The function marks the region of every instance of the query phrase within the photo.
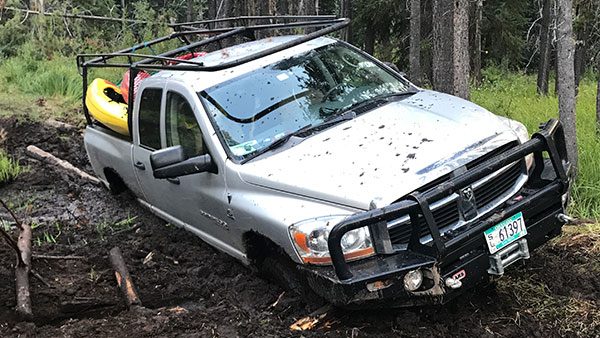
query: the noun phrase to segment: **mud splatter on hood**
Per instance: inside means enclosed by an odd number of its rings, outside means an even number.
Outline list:
[[[475,104],[452,96],[430,91],[422,91],[408,99],[391,103],[308,138],[291,140],[286,146],[240,166],[239,172],[242,179],[249,183],[367,210],[370,200],[379,197],[384,204],[388,204],[433,180],[504,144],[517,139],[516,135],[501,119]]]

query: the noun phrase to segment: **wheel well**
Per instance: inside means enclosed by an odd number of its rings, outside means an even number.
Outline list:
[[[127,188],[127,187],[123,180],[120,176],[114,169],[110,168],[104,168],[104,175],[109,185],[109,190],[114,194],[118,194],[128,189]]]
[[[247,257],[254,264],[260,265],[267,256],[274,254],[282,254],[288,256],[281,247],[268,238],[261,234],[254,231],[249,231],[243,234],[243,241]]]

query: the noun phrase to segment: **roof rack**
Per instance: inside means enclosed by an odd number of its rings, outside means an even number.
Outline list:
[[[162,37],[111,53],[103,54],[81,54],[77,56],[77,64],[78,70],[83,79],[83,108],[87,123],[92,125],[93,121],[85,104],[88,81],[88,68],[126,68],[130,69],[129,84],[129,97],[134,98],[134,80],[140,70],[217,71],[238,66],[295,46],[324,35],[340,30],[349,24],[349,19],[332,16],[243,16],[176,24],[170,24],[176,31],[166,36]],[[255,40],[255,32],[288,29],[297,28],[321,28],[315,31],[279,45],[227,62],[218,65],[206,66],[201,62],[190,60],[176,59],[176,55],[184,53],[192,53],[200,47],[213,43],[219,43],[223,40],[239,36]],[[174,49],[157,55],[137,54],[135,50],[149,49],[154,53],[152,45],[176,39],[182,42],[183,46]],[[233,24],[227,27],[219,27],[204,29],[197,28],[198,25],[207,25],[228,22]],[[289,21],[284,23],[275,23],[247,25],[250,21],[264,21],[266,20],[275,21],[282,20]],[[188,41],[188,36],[209,36],[205,39],[195,42]],[[133,98],[128,103],[128,112],[133,111]],[[128,123],[131,136],[131,122],[132,114],[128,114]],[[127,59],[126,63],[115,61],[119,56]],[[243,26],[235,26],[235,24],[246,24]],[[311,20],[309,21],[294,21],[296,20]]]

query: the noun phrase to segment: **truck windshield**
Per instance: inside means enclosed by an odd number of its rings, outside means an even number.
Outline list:
[[[309,125],[315,126],[333,118],[355,104],[386,94],[404,92],[410,89],[409,85],[398,79],[375,63],[338,42],[278,62],[216,85],[199,93],[225,142],[233,154],[240,159],[252,156],[251,154],[267,147],[274,142]]]

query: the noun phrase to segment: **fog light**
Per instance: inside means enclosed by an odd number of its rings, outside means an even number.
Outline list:
[[[421,271],[419,270],[412,270],[407,273],[404,278],[404,286],[407,291],[412,291],[410,292],[417,290],[421,285],[423,281],[423,275]]]

